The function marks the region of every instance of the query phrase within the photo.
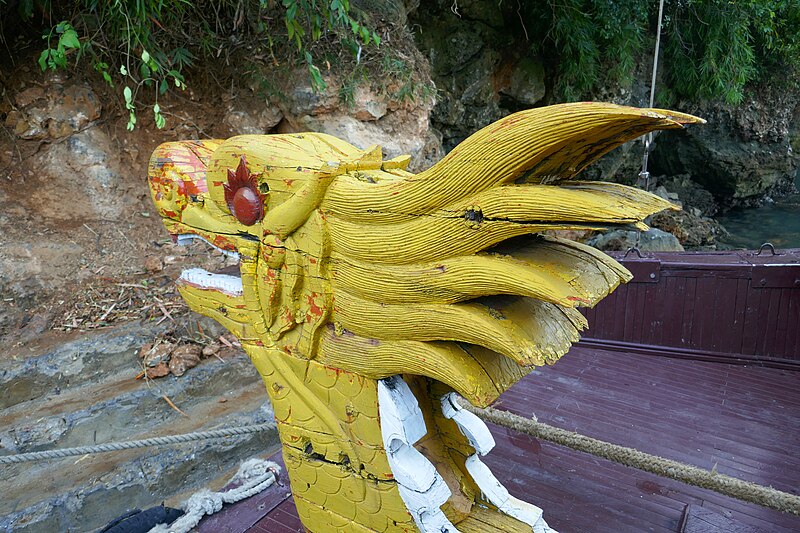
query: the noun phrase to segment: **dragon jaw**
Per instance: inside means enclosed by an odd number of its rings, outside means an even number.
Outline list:
[[[546,229],[642,225],[644,217],[671,205],[655,196],[618,185],[569,181],[581,168],[616,145],[648,131],[700,121],[694,117],[601,104],[576,104],[528,111],[511,116],[475,134],[429,171],[416,175],[403,171],[403,158],[383,161],[378,147],[362,151],[332,137],[316,134],[235,137],[226,141],[167,143],[155,151],[149,171],[152,196],[167,228],[179,241],[197,237],[240,259],[240,276],[217,275],[194,269],[182,273],[177,285],[192,309],[217,320],[237,335],[263,377],[275,409],[295,495],[304,523],[332,525],[347,509],[322,505],[328,498],[309,481],[337,477],[334,465],[349,476],[339,489],[388,504],[400,495],[405,505],[390,521],[410,530],[467,523],[491,483],[477,457],[480,445],[467,437],[483,432],[477,425],[467,429],[442,401],[454,390],[476,406],[486,406],[535,366],[553,362],[565,353],[586,323],[574,307],[593,304],[630,277],[627,271],[599,252],[575,243],[534,235]],[[401,488],[399,456],[430,466],[442,479],[427,486],[448,502],[429,506],[425,516]],[[414,427],[403,442],[382,435],[392,405],[381,392],[398,374],[410,392],[400,404],[418,403],[419,415],[406,417]],[[232,211],[230,176],[246,155],[246,164],[258,180],[237,176],[237,188],[247,181],[264,203],[260,221],[245,226]],[[541,515],[499,493],[487,503],[534,527]],[[394,496],[362,486],[370,479],[396,483]],[[380,520],[364,517],[361,523],[381,531]],[[411,490],[430,500],[427,490]]]

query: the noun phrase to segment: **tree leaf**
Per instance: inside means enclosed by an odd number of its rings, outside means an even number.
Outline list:
[[[130,87],[126,86],[123,91],[124,98],[126,107],[127,109],[131,110],[133,109],[132,96],[132,91]]]
[[[51,50],[47,49],[42,51],[39,57],[38,62],[40,66],[42,71],[44,71],[47,69],[49,56],[50,55],[50,51]]]
[[[62,45],[66,48],[80,48],[80,42],[77,34],[75,30],[70,28],[63,33],[59,39],[59,45]]]

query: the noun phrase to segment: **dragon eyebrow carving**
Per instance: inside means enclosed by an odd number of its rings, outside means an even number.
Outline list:
[[[576,307],[593,305],[632,276],[606,254],[575,242],[542,235],[548,229],[644,228],[645,217],[673,205],[647,192],[617,184],[575,180],[579,171],[614,147],[654,130],[680,128],[703,120],[681,113],[597,103],[578,103],[539,108],[513,114],[472,135],[432,168],[418,174],[407,172],[408,156],[385,160],[378,145],[361,150],[335,137],[317,133],[237,136],[230,139],[165,143],[155,150],[148,171],[152,197],[167,230],[181,241],[197,237],[240,259],[240,278],[190,269],[176,281],[190,308],[217,320],[236,335],[262,377],[273,406],[296,505],[303,524],[310,532],[472,532],[485,530],[550,532],[540,508],[513,498],[479,459],[495,445],[487,428],[459,407],[455,394],[481,408],[488,405],[536,366],[555,363],[576,340],[587,323]]]

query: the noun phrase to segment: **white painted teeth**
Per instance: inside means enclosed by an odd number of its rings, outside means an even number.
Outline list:
[[[218,250],[225,255],[238,261],[240,258],[239,254],[236,252],[225,250],[216,246],[202,236],[191,234],[178,234],[176,240],[176,244],[184,246],[189,245],[194,240],[199,240],[204,242],[213,248]]]
[[[424,420],[416,399],[406,383],[399,375],[378,381],[378,395],[383,443],[386,450],[389,464],[398,486],[401,497],[422,533],[458,533],[458,531],[446,517],[440,507],[450,498],[451,492],[433,465],[412,445],[427,433]]]
[[[178,281],[183,284],[187,284],[202,289],[209,289],[219,291],[235,297],[243,296],[243,287],[241,278],[234,276],[212,273],[200,268],[194,268],[183,271]]]
[[[475,482],[481,490],[483,497],[504,513],[531,526],[534,533],[557,533],[547,525],[542,516],[544,512],[540,508],[511,496],[507,489],[500,483],[485,464],[480,461],[479,455],[485,455],[494,447],[495,442],[488,428],[482,420],[472,413],[463,409],[457,402],[458,396],[454,393],[449,393],[441,398],[443,413],[446,418],[454,420],[471,445],[477,452],[466,459],[465,466]]]
[[[446,517],[440,507],[451,497],[451,492],[435,468],[413,445],[427,433],[423,416],[416,399],[405,381],[398,375],[378,381],[378,395],[383,443],[386,451],[390,468],[397,483],[401,497],[422,533],[458,533],[457,529]],[[543,521],[541,508],[512,497],[480,459],[478,455],[485,455],[495,446],[495,442],[487,426],[476,416],[460,406],[455,393],[449,393],[441,398],[444,416],[455,421],[476,452],[466,460],[466,468],[480,489],[484,498],[504,513],[531,526],[533,533],[556,533]]]
[[[495,445],[495,441],[488,428],[477,416],[470,412],[463,409],[457,402],[458,395],[455,393],[448,393],[441,398],[441,402],[444,416],[455,421],[461,431],[467,438],[471,446],[482,456],[487,454]]]

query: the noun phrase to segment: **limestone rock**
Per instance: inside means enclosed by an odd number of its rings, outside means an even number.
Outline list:
[[[653,169],[662,174],[672,175],[689,173],[696,182],[709,191],[723,207],[759,204],[766,195],[786,193],[793,189],[793,183],[800,161],[791,146],[790,126],[794,110],[800,105],[800,93],[762,86],[749,93],[747,100],[737,107],[715,104],[685,110],[708,120],[708,124],[702,127],[666,132],[661,136],[661,145],[652,155]]]
[[[511,98],[520,106],[531,107],[537,104],[545,95],[545,73],[543,64],[538,58],[528,57],[524,57],[516,66],[511,74],[508,87],[501,90],[502,93]]]
[[[338,94],[339,86],[338,81],[334,78],[326,77],[327,90],[320,92],[315,91],[310,82],[308,71],[304,69],[298,69],[285,79],[282,84],[283,97],[278,104],[286,117],[313,116],[327,114],[339,111],[341,107]]]
[[[670,177],[661,177],[657,180],[660,186],[662,186],[668,191],[677,195],[677,199],[680,203],[684,210],[691,211],[695,209],[703,216],[712,216],[718,212],[719,206],[711,193],[692,180],[689,173]]]
[[[102,106],[99,100],[89,87],[77,84],[65,87],[61,85],[55,84],[48,87],[48,93],[38,87],[30,87],[17,94],[14,99],[18,108],[7,115],[5,123],[6,127],[11,128],[18,137],[28,139],[60,138],[79,131],[92,121],[100,117]]]
[[[373,144],[379,144],[383,149],[385,159],[409,153],[412,157],[411,169],[425,166],[425,159],[431,157],[429,144],[436,144],[436,140],[428,132],[428,121],[426,113],[396,112],[380,121],[365,122],[349,115],[335,114],[319,116],[304,116],[299,118],[300,130],[309,130],[327,133],[346,140],[355,146],[364,149]]]
[[[416,171],[428,166],[440,156],[441,139],[429,130],[430,116],[433,103],[430,99],[413,101],[395,101],[385,94],[380,94],[366,86],[357,86],[353,92],[353,105],[349,107],[338,101],[339,81],[334,77],[325,77],[329,88],[322,94],[314,94],[306,73],[304,78],[294,77],[293,82],[302,84],[289,91],[287,99],[279,103],[285,119],[277,130],[282,133],[312,131],[330,134],[346,140],[357,147],[364,149],[374,144],[381,145],[387,158],[408,154],[412,156],[411,169]]]
[[[448,151],[472,133],[509,113],[532,105],[544,96],[543,72],[536,67],[536,60],[516,59],[507,53],[513,45],[513,35],[504,24],[504,7],[494,2],[460,1],[455,5],[451,2],[435,1],[422,4],[412,18],[412,23],[421,29],[416,33],[417,46],[430,62],[432,69],[432,77],[438,89],[438,100],[432,116],[432,125],[442,133],[444,149]]]
[[[588,240],[586,243],[599,249],[607,251],[623,251],[635,246],[637,246],[637,235],[639,232],[619,229],[598,235]],[[683,247],[675,236],[671,234],[661,230],[653,228],[648,231],[641,232],[639,237],[638,248],[642,251],[655,252],[684,251]]]
[[[276,107],[270,106],[264,102],[259,103],[253,102],[254,106],[250,109],[243,109],[239,106],[230,108],[224,116],[223,121],[230,129],[232,133],[236,135],[251,134],[267,134],[282,120],[283,116],[282,112]]]
[[[683,247],[687,249],[716,249],[719,237],[725,236],[727,232],[720,223],[710,218],[702,216],[701,212],[696,208],[690,208],[679,211],[673,211],[665,210],[652,216],[647,222],[653,227],[668,232],[676,237]]]
[[[123,212],[138,201],[137,197],[129,192],[136,186],[126,178],[130,173],[109,135],[99,128],[91,128],[71,136],[64,142],[53,144],[35,156],[33,163],[40,173],[34,176],[36,183],[31,185],[32,192],[28,201],[36,204],[35,212],[50,220],[115,219]],[[64,202],[64,198],[69,198],[69,203]]]
[[[387,114],[388,107],[386,102],[376,94],[368,88],[364,86],[358,86],[354,92],[354,104],[352,112],[353,117],[361,121],[372,121],[380,119]]]

